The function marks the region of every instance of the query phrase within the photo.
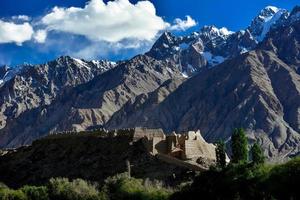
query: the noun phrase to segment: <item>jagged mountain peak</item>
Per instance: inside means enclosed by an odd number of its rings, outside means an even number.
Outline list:
[[[295,6],[292,11],[290,15],[289,20],[291,22],[299,21],[300,19],[300,6]]]
[[[300,13],[300,5],[299,7],[298,5],[294,7],[291,13],[291,16],[296,14]]]
[[[201,28],[200,33],[200,34],[207,35],[216,36],[214,37],[223,36],[227,36],[234,33],[235,32],[230,31],[225,27],[220,28],[220,29],[213,25],[208,25],[210,26],[205,26]]]
[[[287,10],[279,8],[272,6],[267,6],[267,7],[261,10],[258,16],[257,16],[252,20],[251,24],[248,28],[251,33],[255,38],[259,42],[263,40],[272,28],[282,24],[286,21],[289,15],[289,13]]]
[[[173,44],[176,42],[176,38],[171,32],[167,31],[163,32],[159,38],[155,43],[154,46],[158,46],[162,47],[161,46],[165,47]]]
[[[81,65],[85,63],[86,63],[83,59],[79,59],[71,57],[72,56],[64,55],[66,56],[61,56],[47,63],[48,64],[50,65],[54,63],[59,64],[55,66],[61,66],[68,67],[69,65],[69,64],[73,63],[73,64],[75,63]]]
[[[280,10],[280,8],[273,6],[266,6],[265,8],[260,11],[259,16],[262,17],[268,17],[272,16]]]
[[[169,41],[167,42],[172,42],[175,37],[170,31],[167,31],[163,32],[160,38]]]
[[[82,59],[75,58],[70,56],[60,56],[60,57],[41,65],[37,65],[38,67],[43,68],[49,68],[54,70],[61,69],[65,69],[62,71],[67,71],[73,69],[88,71],[94,71],[94,72],[98,71],[102,73],[116,66],[118,64],[117,63],[106,60],[93,60],[89,61]]]
[[[271,6],[267,6],[259,12],[257,16],[252,20],[251,25],[244,30],[233,32],[229,30],[225,27],[219,28],[213,25],[203,26],[199,31],[187,36],[182,36],[178,37],[169,32],[164,32],[161,36],[155,43],[147,55],[160,60],[167,60],[173,62],[173,64],[178,66],[182,73],[191,72],[187,74],[190,76],[204,68],[209,68],[217,65],[226,60],[254,49],[257,45],[265,39],[271,30],[279,28],[279,27],[289,25],[290,20],[289,19],[290,14],[287,10]],[[292,13],[294,13],[294,20],[300,19],[298,16],[297,6]],[[196,43],[197,48],[194,48]]]

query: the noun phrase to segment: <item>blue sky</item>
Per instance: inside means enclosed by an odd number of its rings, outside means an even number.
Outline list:
[[[271,5],[291,10],[295,5],[300,4],[299,0],[279,0],[275,1],[267,0],[246,0],[244,1],[236,0],[154,0],[150,1],[153,5],[156,11],[155,15],[151,14],[151,7],[148,3],[133,7],[127,4],[129,14],[124,10],[115,15],[110,14],[120,4],[113,4],[111,7],[105,6],[106,14],[99,14],[100,11],[93,11],[95,5],[85,9],[84,8],[89,1],[81,0],[0,0],[0,6],[1,10],[0,17],[0,64],[5,64],[14,65],[24,63],[42,63],[55,58],[61,55],[70,55],[76,57],[81,57],[87,59],[105,59],[114,60],[125,59],[148,50],[159,33],[164,30],[168,30],[172,31],[176,34],[187,34],[192,31],[196,31],[204,25],[214,24],[218,27],[226,27],[230,30],[235,31],[246,28],[259,11],[266,6]],[[62,13],[69,18],[69,20],[56,19]],[[68,11],[69,7],[77,7],[85,10]],[[136,0],[129,0],[133,6],[139,1]],[[144,11],[150,10],[150,15],[143,15]],[[193,21],[187,21],[186,15],[189,15]],[[55,6],[62,10],[52,10]],[[6,31],[8,27],[13,27],[11,31]],[[89,18],[83,21],[83,17]],[[92,0],[96,2],[101,0]],[[129,22],[124,20],[128,18]],[[138,31],[142,29],[146,29],[143,31]],[[73,16],[77,17],[76,21]],[[195,20],[197,24],[193,24]],[[88,22],[90,22],[90,28]]]

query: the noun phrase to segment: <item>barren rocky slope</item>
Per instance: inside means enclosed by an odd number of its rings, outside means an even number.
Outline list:
[[[161,61],[157,61],[147,56],[137,56],[131,60],[116,67],[103,74],[96,77],[88,83],[80,85],[69,90],[65,90],[63,94],[58,97],[49,105],[41,106],[23,113],[15,120],[11,122],[0,131],[0,145],[5,146],[18,146],[23,144],[27,144],[40,137],[50,133],[63,131],[67,130],[72,131],[80,131],[88,129],[92,129],[102,127],[110,118],[113,114],[121,109],[127,102],[131,101],[138,96],[142,94],[146,94],[155,90],[166,81],[172,78],[182,78],[180,72],[174,67]]]
[[[1,116],[1,128],[5,127],[7,121],[18,117],[21,113],[40,106],[52,104],[50,103],[65,90],[87,82],[94,78],[96,76],[113,67],[111,63],[103,61],[99,61],[98,63],[89,63],[66,56],[67,57],[61,57],[45,64],[33,66],[29,65],[10,69],[6,65],[1,68],[5,73],[2,78],[2,86],[0,90]]]

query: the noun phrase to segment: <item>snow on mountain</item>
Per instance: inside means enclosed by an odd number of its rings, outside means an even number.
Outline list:
[[[79,67],[84,67],[89,70],[91,69],[89,65],[87,65],[89,64],[85,62],[85,61],[81,59],[73,58],[75,62],[76,62]]]
[[[191,76],[204,67],[211,67],[219,64],[230,57],[239,54],[246,49],[251,49],[256,43],[251,35],[246,33],[237,32],[229,31],[226,27],[218,28],[215,26],[204,26],[199,32],[195,32],[188,36],[177,37],[168,32],[163,33],[159,39],[155,43],[150,51],[146,54],[149,56],[159,60],[166,60],[172,62],[179,67],[184,76]]]
[[[207,61],[210,66],[212,66],[212,67],[217,65],[223,62],[224,62],[225,58],[222,56],[216,56],[214,55],[210,52],[203,52],[201,53],[203,56]]]
[[[61,56],[55,60],[47,63],[42,66],[44,66],[49,65],[53,67],[68,66],[74,66],[78,68],[84,69],[89,72],[94,71],[104,72],[116,66],[117,65],[115,62],[111,62],[106,60],[98,60],[86,61],[82,59],[73,58],[68,56]],[[1,86],[16,76],[22,73],[26,73],[30,68],[41,66],[40,65],[36,65],[24,64],[23,65],[19,65],[14,67],[10,67],[6,65],[2,66],[0,66],[0,86]]]
[[[261,11],[257,17],[255,17],[251,24],[248,28],[253,36],[255,37],[258,42],[261,42],[266,36],[270,29],[278,23],[283,21],[286,20],[289,14],[287,10],[279,8],[272,6],[268,6],[262,10]]]
[[[271,11],[275,13],[277,13],[280,9],[274,6],[268,6],[263,10],[266,11]]]
[[[230,31],[226,28],[225,27],[221,28],[220,29],[215,26],[211,25],[213,26],[205,26],[201,29],[199,33],[200,33],[200,37],[204,39],[204,41],[209,40],[214,40],[218,38],[226,39],[229,36],[235,32]]]
[[[284,10],[279,10],[279,11],[275,13],[272,17],[265,18],[263,26],[263,29],[261,34],[257,39],[258,41],[262,41],[265,37],[266,35],[269,31],[272,25],[276,23],[280,18],[284,12]]]
[[[31,66],[26,64],[25,65],[21,65],[13,67],[10,67],[6,65],[0,67],[0,85],[2,85],[6,82],[10,80],[18,74],[22,72],[21,71],[26,69],[27,68]]]
[[[233,31],[229,31],[226,27],[223,27],[220,29],[219,30],[221,34],[221,35],[225,35],[226,36],[230,35],[234,33]]]
[[[165,60],[173,62],[184,74],[190,76],[197,72],[202,68],[215,66],[223,62],[228,59],[233,58],[238,55],[243,54],[250,51],[256,47],[258,43],[262,42],[270,31],[280,26],[286,25],[292,22],[300,19],[300,7],[295,7],[291,14],[287,10],[271,6],[267,6],[259,12],[257,16],[252,21],[250,25],[246,29],[235,32],[229,30],[225,27],[219,28],[213,25],[202,27],[199,32],[195,32],[188,36],[183,36],[177,37],[168,32],[163,33],[161,37],[157,40],[150,51],[145,54],[159,60]]]

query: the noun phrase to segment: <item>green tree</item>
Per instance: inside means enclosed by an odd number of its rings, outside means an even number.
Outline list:
[[[231,138],[232,158],[232,162],[235,163],[243,162],[247,162],[248,158],[248,142],[245,133],[244,129],[240,128],[239,129],[235,129]]]
[[[220,169],[224,169],[226,166],[226,149],[224,141],[219,141],[217,144],[216,148],[215,152],[216,150],[216,155],[217,167],[222,168]]]
[[[255,164],[263,164],[265,162],[265,158],[262,150],[260,146],[256,143],[251,147],[250,152],[252,158],[252,162]]]

